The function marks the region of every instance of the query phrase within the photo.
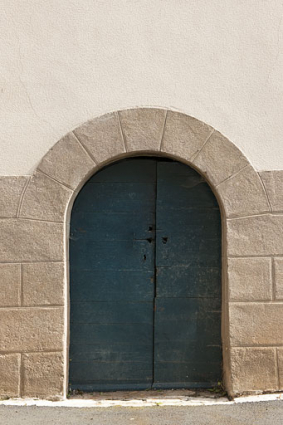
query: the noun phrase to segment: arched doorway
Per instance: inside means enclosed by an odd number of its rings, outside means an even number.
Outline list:
[[[181,163],[164,158],[140,157],[126,159],[104,168],[87,181],[77,197],[72,210],[70,240],[70,354],[69,381],[72,389],[97,390],[212,387],[222,378],[221,330],[221,224],[219,207],[210,187],[196,171]]]
[[[111,113],[92,119],[65,135],[47,152],[22,191],[19,203],[18,216],[7,220],[2,240],[3,254],[8,264],[12,261],[34,264],[42,274],[42,281],[45,281],[47,262],[49,280],[56,283],[56,294],[51,296],[59,299],[52,308],[44,308],[34,317],[35,308],[27,306],[25,314],[37,323],[47,323],[48,338],[41,332],[36,332],[38,346],[43,350],[42,359],[48,363],[48,378],[43,389],[41,371],[37,378],[34,391],[23,395],[66,396],[69,382],[69,282],[69,234],[72,205],[82,187],[88,179],[104,167],[116,161],[130,157],[146,155],[169,156],[199,171],[206,178],[216,195],[221,209],[222,233],[222,308],[223,382],[229,395],[233,396],[249,392],[276,391],[281,388],[278,378],[281,372],[279,361],[282,340],[280,332],[275,333],[272,325],[282,317],[280,303],[273,291],[273,264],[277,256],[282,256],[282,216],[273,210],[267,194],[273,191],[272,186],[264,187],[261,174],[256,171],[242,152],[224,136],[206,124],[190,116],[170,110],[150,108],[135,108]],[[34,297],[37,305],[42,306],[41,291]],[[36,355],[33,360],[35,365],[39,364]],[[17,258],[13,250],[17,245]],[[17,316],[21,322],[23,316]]]

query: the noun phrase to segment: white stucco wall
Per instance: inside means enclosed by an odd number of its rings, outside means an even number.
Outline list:
[[[0,175],[16,175],[29,174],[47,151],[59,138],[86,120],[113,110],[139,106],[168,107],[191,115],[211,125],[224,134],[242,150],[257,170],[283,169],[283,0],[50,0],[2,0],[0,20],[0,142],[1,152]]]

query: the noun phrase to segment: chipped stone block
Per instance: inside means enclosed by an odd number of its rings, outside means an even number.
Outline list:
[[[0,309],[0,352],[11,351],[19,352],[28,351],[56,351],[62,350],[64,330],[64,312],[63,307],[43,308],[29,308],[24,308],[10,309]]]
[[[247,301],[272,300],[272,258],[230,258],[228,262],[229,299],[232,301]]]
[[[0,264],[0,307],[20,306],[21,302],[21,264]]]
[[[119,113],[121,125],[128,152],[135,151],[160,151],[160,146],[164,127],[166,112],[165,110],[149,108],[141,108],[139,109],[135,109],[120,111]]]
[[[23,355],[23,397],[37,397],[41,398],[62,396],[63,392],[64,371],[63,352],[57,353],[31,353]]]
[[[247,392],[278,391],[278,385],[276,361],[276,353],[274,348],[252,348],[247,347],[243,348],[231,348],[231,367],[233,391],[235,395]]]
[[[54,263],[51,262],[47,263],[39,263],[23,264],[23,306],[49,305],[63,305],[64,301],[64,263]]]

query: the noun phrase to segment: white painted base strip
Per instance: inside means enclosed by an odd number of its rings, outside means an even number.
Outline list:
[[[201,397],[188,397],[187,399],[179,398],[172,399],[156,398],[124,400],[111,400],[75,399],[69,399],[58,401],[52,401],[37,399],[12,399],[0,401],[0,405],[11,406],[27,406],[50,407],[75,407],[79,408],[110,407],[118,406],[123,407],[137,407],[168,406],[197,406],[220,405],[229,405],[250,402],[258,402],[282,400],[283,402],[283,393],[278,393],[276,394],[269,394],[248,396],[235,398],[233,401],[229,401],[226,397],[217,398],[217,399]]]
[[[236,403],[255,402],[271,401],[282,400],[283,402],[283,393],[271,393],[273,394],[254,395],[238,397],[234,399],[235,404]]]

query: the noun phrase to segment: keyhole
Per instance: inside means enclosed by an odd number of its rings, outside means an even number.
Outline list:
[[[153,230],[152,226],[149,226],[148,231],[152,231]]]
[[[168,237],[162,237],[162,240],[163,244],[166,244],[168,240]]]
[[[146,261],[146,255],[144,253],[143,260]]]

